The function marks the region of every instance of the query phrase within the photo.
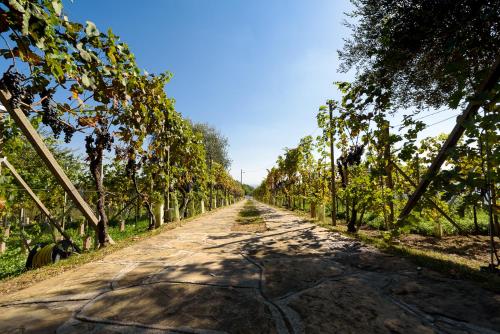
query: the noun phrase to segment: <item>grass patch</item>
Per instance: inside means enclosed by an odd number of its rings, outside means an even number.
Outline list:
[[[260,212],[253,201],[247,200],[239,213],[235,223],[231,229],[232,231],[249,232],[263,232],[267,230],[267,227],[262,217]]]

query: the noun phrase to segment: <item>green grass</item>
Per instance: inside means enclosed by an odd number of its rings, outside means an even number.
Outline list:
[[[27,254],[23,252],[20,246],[21,242],[18,230],[13,230],[10,237],[7,241],[7,250],[4,254],[0,255],[0,280],[10,277],[18,275],[26,271],[25,265]],[[119,230],[119,226],[109,226],[109,233],[114,241],[118,241],[125,240],[134,236],[140,235],[147,232],[149,220],[143,219],[136,224],[132,224],[130,221],[126,226],[125,231],[121,232]],[[67,227],[66,231],[77,244],[82,245],[83,237],[79,235],[76,225]],[[33,243],[48,242],[52,242],[52,236],[48,233],[41,233],[36,239],[32,237]],[[87,231],[87,233],[92,232],[94,231]]]
[[[247,200],[242,208],[239,213],[235,223],[232,227],[232,231],[245,232],[255,233],[259,232],[259,233],[263,232],[267,230],[266,224],[261,215],[261,213],[256,206],[254,201]]]
[[[263,221],[262,217],[260,212],[253,202],[249,200],[247,200],[242,209],[239,213],[239,217],[237,219],[238,222],[242,224],[251,224],[262,223]]]

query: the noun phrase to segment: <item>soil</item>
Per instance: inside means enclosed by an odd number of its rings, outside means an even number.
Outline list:
[[[428,250],[449,255],[452,255],[469,260],[481,262],[483,266],[490,261],[490,255],[489,236],[477,235],[470,235],[466,236],[460,235],[448,236],[444,236],[440,238],[432,236],[426,236],[415,234],[408,234],[399,237],[396,241],[407,246],[421,250]],[[364,229],[363,232],[373,237],[381,236],[379,232],[375,230]]]

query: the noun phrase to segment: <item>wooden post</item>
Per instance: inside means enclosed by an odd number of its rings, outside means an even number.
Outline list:
[[[438,218],[436,221],[435,230],[435,236],[439,238],[442,238],[443,236],[443,230],[441,222]]]
[[[201,199],[200,204],[200,208],[201,214],[204,214],[205,212],[205,208],[204,201],[205,200]]]
[[[4,236],[5,238],[9,238],[10,236],[10,224],[8,220],[7,215],[4,218],[4,225],[3,223],[4,229]]]
[[[28,253],[30,251],[30,247],[31,240],[26,238],[25,234],[24,233],[24,227],[29,224],[29,217],[26,217],[25,213],[23,208],[21,208],[20,217],[20,230],[21,248],[24,253]]]

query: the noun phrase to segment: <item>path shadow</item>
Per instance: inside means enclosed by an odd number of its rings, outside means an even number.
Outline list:
[[[417,270],[416,266],[402,258],[386,255],[363,245],[357,241],[314,227],[302,229],[296,224],[297,230],[279,230],[259,235],[244,233],[231,233],[227,236],[209,236],[210,240],[217,241],[246,236],[242,239],[198,249],[191,254],[183,254],[166,259],[163,263],[139,263],[125,267],[121,264],[94,264],[103,268],[86,280],[84,274],[73,287],[68,281],[58,291],[58,296],[46,293],[46,297],[74,296],[85,292],[96,291],[96,295],[86,300],[77,302],[58,302],[0,307],[0,333],[14,332],[24,325],[27,333],[47,333],[59,328],[59,333],[78,333],[116,331],[144,332],[148,330],[181,330],[187,332],[198,329],[235,333],[275,333],[279,331],[317,333],[395,333],[421,333],[427,331],[470,331],[486,329],[493,331],[500,328],[500,296],[468,282],[450,279],[428,270]],[[64,323],[74,312],[74,320]]]

